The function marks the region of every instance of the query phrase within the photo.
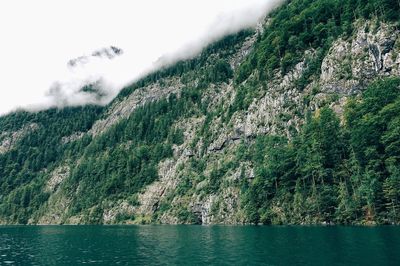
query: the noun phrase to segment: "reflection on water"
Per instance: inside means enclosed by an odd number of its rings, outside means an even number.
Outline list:
[[[107,265],[400,265],[400,227],[268,227],[192,226],[40,226],[36,227],[22,226],[0,226],[0,265],[69,265],[84,264]]]

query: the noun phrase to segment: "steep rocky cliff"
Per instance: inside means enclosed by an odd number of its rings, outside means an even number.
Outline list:
[[[259,68],[253,68],[243,81],[236,79],[242,65],[249,61],[249,56],[262,49],[262,37],[280,11],[275,11],[256,29],[231,36],[208,48],[198,57],[162,70],[125,89],[111,104],[91,113],[82,125],[69,128],[57,137],[53,147],[57,147],[59,155],[51,155],[47,166],[13,166],[20,174],[16,181],[2,181],[1,210],[0,221],[4,223],[56,224],[101,223],[173,223],[232,224],[256,222],[281,223],[316,223],[330,222],[326,217],[314,218],[305,215],[297,220],[286,218],[292,207],[284,207],[291,200],[276,196],[269,205],[267,214],[274,218],[251,220],[245,197],[245,188],[258,180],[260,173],[255,161],[241,154],[245,149],[249,153],[260,136],[283,136],[289,141],[301,132],[308,115],[326,107],[331,108],[345,124],[344,109],[349,100],[359,96],[372,83],[383,78],[400,76],[400,41],[397,23],[376,18],[360,18],[353,21],[351,32],[333,36],[325,53],[311,46],[299,50],[301,55],[288,70],[276,69],[263,78]],[[32,156],[26,158],[11,151],[29,143],[26,137],[36,138],[34,134],[42,125],[29,116],[23,122],[10,129],[0,129],[0,156],[11,154],[6,160],[36,160]],[[164,127],[166,134],[149,139],[138,135],[146,134],[147,124],[159,134]],[[143,176],[155,176],[142,182],[132,178]],[[1,165],[3,173],[12,173],[5,168],[5,158]],[[160,114],[154,118],[149,112]],[[162,118],[168,113],[172,118]],[[177,105],[181,112],[174,112]]]

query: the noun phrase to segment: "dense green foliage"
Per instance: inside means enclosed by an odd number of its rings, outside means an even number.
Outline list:
[[[240,83],[247,79],[254,69],[258,69],[258,76],[261,81],[271,77],[275,70],[280,69],[282,73],[286,73],[292,67],[302,59],[305,51],[311,49],[315,51],[316,56],[308,63],[310,70],[306,72],[299,82],[299,86],[301,87],[307,84],[312,74],[319,71],[323,57],[327,52],[334,40],[343,34],[348,35],[352,33],[353,29],[353,22],[357,19],[363,18],[368,19],[376,16],[379,20],[399,21],[400,17],[400,3],[396,0],[371,0],[367,1],[341,0],[293,0],[278,8],[271,16],[271,20],[269,24],[253,52],[241,66],[236,76],[236,82]]]
[[[129,118],[124,120],[90,143],[86,149],[81,164],[75,167],[71,177],[65,185],[68,191],[77,191],[77,196],[71,207],[71,214],[77,214],[96,206],[104,200],[132,199],[133,205],[135,200],[134,194],[142,188],[158,179],[157,165],[161,160],[172,156],[172,144],[182,144],[183,134],[179,128],[172,127],[174,123],[195,111],[200,103],[199,92],[194,89],[186,88],[178,99],[175,94],[166,99],[151,103],[137,109]]]
[[[89,136],[85,136],[81,139],[68,144],[60,145],[63,136],[69,136],[77,131],[87,131],[102,109],[97,107],[75,108],[69,108],[61,110],[51,110],[34,114],[24,113],[18,113],[5,117],[0,121],[5,129],[12,130],[22,126],[26,122],[38,124],[38,129],[21,140],[15,148],[0,156],[1,196],[0,214],[10,222],[26,223],[31,215],[48,199],[49,191],[45,191],[46,176],[57,164],[73,162],[79,159],[81,163],[71,165],[72,171],[70,178],[63,184],[63,188],[67,193],[76,191],[77,196],[70,206],[69,215],[83,214],[88,216],[89,222],[93,223],[102,222],[98,216],[102,214],[101,203],[105,200],[129,199],[132,204],[136,204],[135,193],[158,178],[157,165],[162,159],[172,156],[172,144],[180,145],[183,141],[183,133],[181,129],[171,126],[180,119],[189,116],[200,109],[201,99],[199,89],[185,88],[179,97],[172,95],[167,99],[145,105],[139,108],[128,118],[122,121],[100,136],[92,140]]]
[[[120,103],[135,90],[156,83],[161,87],[177,78],[183,87],[178,93],[157,101],[144,103],[126,118],[94,137],[87,132],[96,120],[107,117],[109,107],[92,107],[55,109],[36,113],[17,112],[0,118],[0,143],[10,134],[25,128],[32,131],[21,137],[10,150],[0,155],[0,222],[19,223],[35,222],[46,210],[50,195],[55,193],[47,188],[54,170],[65,166],[71,170],[57,189],[68,207],[66,217],[83,217],[79,222],[102,223],[105,211],[123,201],[133,206],[138,205],[138,194],[147,186],[158,180],[160,162],[175,156],[175,145],[188,144],[185,148],[190,149],[187,161],[176,165],[179,181],[174,192],[154,206],[154,217],[135,217],[130,213],[117,213],[114,223],[132,220],[150,223],[170,210],[181,223],[201,223],[199,213],[194,213],[192,204],[193,195],[201,199],[224,192],[227,187],[240,192],[240,210],[244,213],[241,221],[270,224],[334,223],[349,224],[376,223],[400,223],[400,78],[389,78],[372,83],[364,93],[351,99],[347,106],[342,121],[329,107],[323,107],[314,112],[308,111],[311,94],[303,89],[320,74],[321,62],[336,38],[349,38],[353,32],[354,23],[358,18],[397,22],[400,18],[399,0],[340,1],[336,0],[291,0],[274,11],[263,34],[259,36],[249,56],[238,68],[232,69],[230,58],[253,32],[245,31],[227,37],[206,48],[195,58],[178,62],[149,75],[123,90],[111,105]],[[255,98],[269,92],[269,84],[275,77],[286,73],[304,59],[306,69],[295,84],[304,97],[304,108],[293,115],[305,122],[300,130],[288,128],[288,137],[278,135],[238,136],[223,136],[226,140],[210,149],[222,133],[215,129],[214,123],[229,130],[233,123],[232,118],[237,111],[246,112]],[[186,143],[188,136],[184,134],[188,117],[197,121],[190,143]],[[241,139],[241,143],[232,154],[224,148]],[[221,102],[218,98],[221,88],[231,88],[237,92],[228,91]],[[284,122],[291,120],[290,113],[281,113],[276,116]],[[245,164],[254,170],[254,178],[246,175]],[[91,85],[81,89],[89,93],[99,93]],[[240,170],[240,178],[229,178],[235,170]],[[216,213],[221,203],[217,202],[210,211]],[[66,142],[71,136],[77,138]],[[290,99],[283,104],[290,105]]]
[[[33,123],[37,124],[37,128],[31,133],[18,142],[17,146],[9,152],[0,156],[0,178],[1,182],[0,187],[1,194],[0,212],[2,217],[8,217],[12,221],[17,221],[21,223],[25,223],[31,213],[47,200],[48,195],[42,188],[46,172],[44,169],[51,170],[55,164],[61,160],[67,152],[71,154],[76,153],[80,150],[88,143],[89,139],[85,138],[78,144],[71,145],[67,144],[61,145],[62,138],[78,131],[87,131],[91,126],[103,108],[89,106],[82,108],[67,108],[60,110],[54,109],[42,112],[34,113],[18,112],[8,116],[1,117],[0,122],[1,128],[5,131],[12,131]]]
[[[95,120],[104,117],[103,108],[97,107],[54,109],[33,114],[25,112],[17,112],[0,118],[0,132],[13,132],[31,124],[38,124],[37,130],[23,138],[11,151],[0,156],[0,221],[27,223],[48,199],[51,192],[46,190],[49,174],[60,165],[69,165],[72,169],[70,177],[64,182],[62,189],[66,194],[77,193],[69,209],[68,216],[82,214],[89,223],[101,223],[102,206],[119,199],[128,199],[131,204],[136,205],[137,193],[145,186],[158,179],[157,165],[162,160],[172,156],[172,144],[180,145],[183,141],[183,130],[172,125],[181,119],[202,112],[207,112],[207,103],[202,101],[202,89],[211,83],[229,82],[234,73],[225,58],[237,52],[235,45],[245,40],[253,31],[247,30],[230,35],[204,49],[199,57],[180,62],[151,74],[123,90],[115,101],[122,100],[136,89],[172,76],[180,77],[182,82],[187,74],[201,77],[197,87],[193,88],[188,85],[178,96],[172,95],[167,99],[147,104],[139,108],[128,118],[120,122],[105,133],[92,140],[91,135],[84,134],[82,138],[62,145],[62,139],[78,132],[87,132]],[[81,89],[90,93],[96,93],[90,85]],[[210,56],[218,52],[219,57],[210,59]],[[118,217],[121,221],[132,217]]]
[[[203,81],[208,82],[218,82],[225,81],[233,75],[233,73],[229,65],[222,59],[212,63],[216,64],[212,66],[216,73],[209,68],[208,64],[210,64],[210,56],[218,52],[218,53],[221,58],[225,58],[231,55],[235,52],[234,46],[241,42],[251,35],[252,30],[243,30],[236,34],[229,35],[210,45],[203,50],[200,55],[192,59],[184,60],[179,61],[172,65],[168,65],[157,71],[141,79],[123,90],[119,95],[117,99],[125,97],[137,89],[152,83],[159,81],[164,78],[174,76],[183,77],[192,71],[196,70],[195,77],[202,77]]]
[[[366,223],[370,222],[391,223],[398,223],[400,216],[400,133],[400,79],[387,79],[372,84],[366,91],[361,99],[356,98],[348,104],[346,111],[346,124],[342,127],[338,118],[330,108],[323,108],[308,119],[301,132],[290,141],[282,137],[272,136],[260,136],[247,154],[256,167],[256,177],[249,187],[243,186],[243,200],[250,221],[257,223],[293,224],[306,223]]]

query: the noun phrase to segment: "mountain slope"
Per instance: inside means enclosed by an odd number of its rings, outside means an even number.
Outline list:
[[[207,48],[196,58],[181,62],[152,74],[122,91],[112,103],[104,107],[66,108],[62,110],[50,110],[33,114],[20,112],[0,117],[0,222],[5,223],[188,223],[245,223],[290,224],[333,223],[353,224],[376,223],[400,223],[400,178],[399,121],[400,78],[399,1],[375,0],[365,2],[324,0],[314,1],[293,0],[284,4],[267,17],[262,28],[229,36]]]

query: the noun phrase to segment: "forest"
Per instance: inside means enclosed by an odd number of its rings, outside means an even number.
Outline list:
[[[345,121],[342,125],[336,114],[330,109],[325,107],[308,116],[300,133],[291,140],[278,136],[260,136],[249,150],[237,154],[239,160],[248,159],[255,163],[256,169],[256,176],[253,183],[242,183],[243,199],[249,219],[254,223],[277,224],[327,223],[340,224],[368,223],[373,221],[381,223],[398,223],[400,206],[400,78],[392,78],[378,81],[370,85],[360,100],[355,98],[347,104],[345,115]],[[271,208],[280,203],[281,210]]]
[[[68,107],[32,113],[20,111],[0,117],[0,144],[9,132],[14,132],[29,125],[36,125],[34,130],[20,139],[11,150],[0,154],[0,223],[34,224],[48,209],[48,201],[52,194],[46,187],[52,172],[61,165],[68,166],[71,170],[59,189],[71,198],[65,218],[82,215],[82,223],[103,223],[103,215],[108,203],[124,200],[134,207],[139,205],[138,196],[146,187],[159,179],[158,165],[164,160],[174,158],[174,148],[185,143],[184,128],[176,125],[188,118],[203,119],[189,147],[201,147],[186,164],[181,166],[180,181],[173,194],[159,204],[149,222],[157,223],[160,216],[171,208],[175,196],[187,199],[193,196],[200,183],[205,183],[200,194],[204,197],[221,194],[226,183],[225,176],[243,162],[248,162],[254,167],[254,177],[246,176],[246,169],[242,168],[240,180],[231,185],[240,191],[238,209],[243,212],[242,223],[254,224],[400,224],[400,77],[379,77],[365,85],[360,94],[350,95],[342,117],[329,107],[329,102],[313,110],[308,104],[305,88],[319,77],[323,60],[338,37],[347,40],[353,35],[355,22],[359,20],[373,20],[377,24],[384,22],[400,28],[400,4],[398,0],[291,0],[278,7],[267,17],[262,34],[259,34],[251,50],[239,67],[233,68],[229,59],[237,53],[242,43],[256,33],[251,29],[227,36],[206,48],[197,57],[166,66],[127,87],[107,106]],[[296,90],[305,94],[306,110],[300,114],[302,127],[287,134],[260,134],[252,138],[241,137],[239,145],[224,163],[214,165],[213,159],[206,150],[215,139],[211,126],[216,120],[229,129],[235,114],[247,111],[255,99],[269,92],[269,83],[277,76],[286,74],[298,63],[304,60],[304,53],[309,50],[315,51],[302,75],[296,82]],[[95,122],[106,117],[110,107],[121,102],[134,92],[152,84],[162,84],[167,78],[177,78],[183,85],[181,91],[160,100],[146,103],[98,136],[87,134]],[[199,218],[188,205],[181,204],[176,214],[180,223],[200,223]],[[218,93],[221,88],[232,88],[235,97],[230,101],[214,106],[207,92]],[[134,215],[119,215],[115,223],[136,219]],[[63,141],[76,133],[83,135],[75,141]]]

